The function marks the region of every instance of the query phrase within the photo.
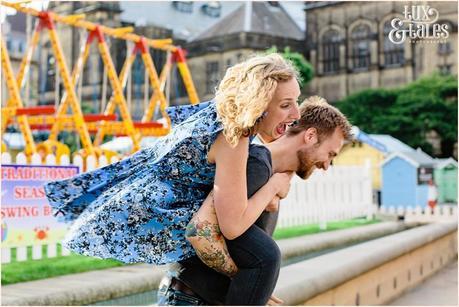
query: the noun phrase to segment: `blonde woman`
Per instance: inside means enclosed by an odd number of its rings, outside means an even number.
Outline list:
[[[65,246],[76,253],[103,258],[112,258],[127,263],[143,262],[161,264],[179,261],[194,255],[195,251],[184,237],[186,226],[212,189],[216,211],[222,233],[228,238],[234,238],[242,234],[254,222],[274,197],[283,197],[288,192],[290,179],[288,174],[281,173],[273,175],[268,183],[249,199],[247,198],[246,167],[250,138],[259,132],[264,139],[278,139],[285,131],[287,126],[300,117],[297,101],[300,94],[297,71],[277,53],[252,58],[229,69],[218,87],[215,100],[195,106],[170,109],[171,117],[176,124],[170,134],[160,139],[151,147],[140,151],[126,159],[93,171],[66,180],[48,183],[45,189],[51,205],[61,220],[74,222],[64,242]]]

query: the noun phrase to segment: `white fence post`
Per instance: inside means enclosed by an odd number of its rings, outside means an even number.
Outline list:
[[[372,176],[373,172],[372,171],[372,167],[371,160],[367,159],[365,163],[366,178],[365,176],[363,187],[365,195],[363,202],[366,203],[367,207],[367,220],[372,220],[374,216],[374,208],[373,199]]]
[[[19,261],[26,261],[27,259],[27,247],[23,246],[21,246],[16,248],[16,260]]]
[[[93,170],[97,168],[97,158],[93,155],[88,155],[86,159],[86,170],[84,171],[89,171]]]
[[[11,261],[11,249],[9,248],[1,248],[1,263],[10,263]]]
[[[75,166],[78,166],[79,168],[79,173],[84,172],[84,163],[83,158],[79,155],[75,155],[73,159],[73,163],[71,163]]]
[[[11,155],[7,152],[5,152],[1,154],[1,163],[4,164],[11,164],[12,160],[12,159]]]
[[[42,245],[35,245],[33,246],[32,247],[32,259],[42,259]]]
[[[314,223],[318,223],[321,230],[326,230],[328,222],[347,219],[357,217],[363,217],[372,218],[373,214],[371,171],[371,164],[363,166],[332,166],[328,171],[317,170],[305,181],[296,177],[292,179],[292,185],[289,194],[282,202],[279,215],[278,228],[296,226]]]

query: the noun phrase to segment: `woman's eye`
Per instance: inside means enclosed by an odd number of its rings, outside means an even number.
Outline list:
[[[289,104],[285,104],[280,106],[282,107],[280,108],[287,108],[291,105]]]

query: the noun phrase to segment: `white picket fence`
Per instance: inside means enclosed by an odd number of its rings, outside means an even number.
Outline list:
[[[426,223],[447,221],[458,220],[458,209],[457,205],[439,205],[435,206],[433,210],[429,207],[425,207],[423,208],[419,206],[394,207],[394,206],[387,207],[383,207],[379,208],[378,213],[385,215],[391,215],[395,217],[403,216],[406,222],[415,222]]]
[[[363,166],[331,166],[327,171],[317,170],[305,181],[296,176],[293,180],[291,188],[287,197],[281,201],[279,213],[279,218],[277,226],[279,228],[319,223],[321,229],[326,229],[326,222],[344,220],[359,217],[366,217],[371,220],[376,208],[372,201],[372,186],[370,170],[370,163]]]
[[[375,207],[372,203],[372,192],[370,170],[370,164],[363,166],[333,166],[327,171],[316,170],[307,181],[294,177],[288,197],[281,201],[278,228],[319,223],[322,229],[326,228],[326,222],[365,216],[369,218],[374,214]],[[99,160],[92,156],[87,157],[85,162],[78,154],[71,162],[69,156],[62,156],[58,162],[55,156],[47,155],[45,165],[70,165],[79,166],[80,172],[91,170],[108,164],[106,156],[101,156]],[[27,260],[27,247],[17,247],[15,248],[2,248],[2,263],[9,263],[12,259],[12,249],[16,249],[16,261],[22,261]],[[2,153],[1,158],[2,164],[28,164],[26,156],[21,153],[17,155],[14,162],[8,153]],[[42,245],[32,246],[32,259],[43,259]],[[51,244],[46,247],[47,257],[57,257],[57,244]],[[42,165],[40,155],[33,155],[31,164]],[[69,255],[68,250],[62,249],[61,255]],[[117,161],[118,157],[113,157],[109,163]]]

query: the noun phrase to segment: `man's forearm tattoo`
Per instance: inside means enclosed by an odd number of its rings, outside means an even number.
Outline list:
[[[224,238],[220,230],[218,223],[211,222],[207,220],[201,220],[195,216],[186,228],[186,235],[189,239],[194,238],[198,240],[193,245],[199,258],[207,265],[217,271],[230,277],[236,274],[238,270],[228,251]],[[217,222],[216,213],[213,209],[209,218]]]

